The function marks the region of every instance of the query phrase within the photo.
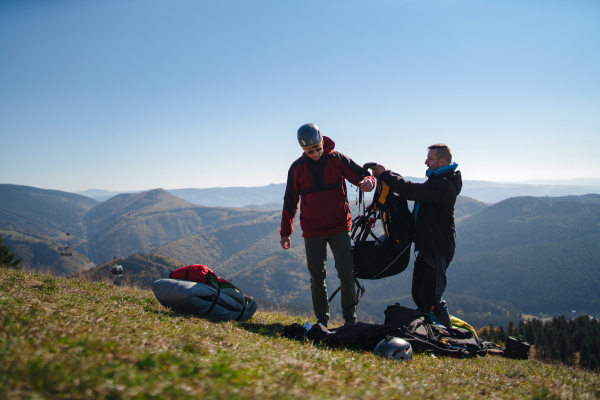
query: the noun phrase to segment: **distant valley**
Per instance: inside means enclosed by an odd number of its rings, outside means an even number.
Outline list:
[[[0,233],[28,270],[105,281],[146,288],[155,280],[166,277],[169,271],[179,266],[195,263],[206,264],[219,275],[231,280],[248,295],[271,307],[278,307],[310,315],[310,289],[299,225],[292,238],[293,248],[284,252],[279,245],[280,209],[200,206],[162,189],[116,195],[102,202],[77,194],[13,185],[0,185]],[[452,313],[477,326],[507,324],[509,320],[518,321],[521,314],[548,315],[570,312],[600,314],[599,278],[594,277],[600,255],[600,194],[554,197],[515,197],[492,204],[460,195],[456,207],[458,237],[456,258],[450,266],[447,297]],[[403,274],[381,280],[363,282],[367,290],[359,305],[362,320],[381,323],[386,306],[398,302],[409,307],[413,306],[410,294],[412,264]],[[234,192],[233,187],[230,196],[258,204],[269,204],[271,197],[253,198]],[[331,259],[327,286],[333,291],[338,285]],[[110,266],[115,262],[122,264],[125,271],[121,277],[110,275]],[[61,258],[59,249],[67,245],[68,240],[74,256]],[[334,312],[339,312],[339,298],[333,301]],[[222,195],[220,202],[227,202],[227,195]],[[353,215],[359,212],[353,204]]]

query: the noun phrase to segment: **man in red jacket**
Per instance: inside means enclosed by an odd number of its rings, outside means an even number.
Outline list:
[[[331,139],[322,135],[317,125],[310,123],[302,126],[298,129],[298,140],[304,151],[303,155],[294,162],[289,169],[281,221],[280,242],[283,249],[290,249],[290,240],[299,199],[300,201],[300,224],[304,240],[308,267],[311,277],[311,288],[313,307],[317,322],[327,326],[330,316],[327,290],[325,282],[326,274],[327,248],[328,243],[333,254],[341,288],[342,315],[346,326],[354,325],[356,321],[355,276],[354,276],[350,234],[352,220],[347,195],[346,180],[366,191],[371,191],[375,185],[375,180],[368,172],[345,155],[334,150],[335,144]]]

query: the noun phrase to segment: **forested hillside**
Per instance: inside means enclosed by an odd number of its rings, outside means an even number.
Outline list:
[[[553,198],[523,197],[510,199],[493,205],[458,224],[457,254],[451,267],[449,291],[511,303],[524,312],[529,313],[568,314],[573,310],[591,313],[600,311],[600,277],[597,273],[600,257],[600,195],[588,195]]]
[[[83,222],[83,216],[100,202],[84,196],[66,192],[42,189],[27,186],[0,184],[0,210],[0,228],[7,229],[13,229],[36,233],[45,237],[59,242],[66,239],[65,233],[69,232],[76,237],[85,237],[86,231]]]
[[[102,203],[83,196],[69,193],[14,185],[0,185],[0,226],[8,240],[24,254],[23,267],[33,271],[52,271],[59,276],[90,268],[90,261],[96,264],[118,257],[123,257],[136,252],[148,252],[166,243],[194,234],[220,227],[254,220],[273,212],[235,208],[209,208],[192,204],[160,189],[139,193],[118,195]],[[73,257],[68,260],[61,259],[59,251],[69,243]]]
[[[0,235],[4,238],[7,245],[22,259],[20,265],[25,267],[25,269],[37,271],[50,274],[57,276],[64,276],[73,274],[83,269],[90,268],[94,266],[87,257],[80,253],[70,250],[66,250],[72,252],[72,256],[61,256],[62,248],[58,243],[43,237],[23,232],[6,229],[0,229]]]
[[[151,191],[134,194],[126,194],[117,196],[103,203],[89,212],[86,217],[90,233],[90,241],[94,243],[101,243],[103,247],[107,248],[125,255],[135,252],[148,252],[166,243],[204,231],[228,225],[254,220],[270,212],[266,211],[226,208],[211,208],[194,205],[171,194],[161,189],[156,189]],[[112,256],[111,252],[96,248],[91,254],[90,258],[96,262],[100,262]]]
[[[534,346],[536,358],[546,361],[558,361],[564,364],[596,371],[600,371],[600,323],[598,319],[583,315],[572,319],[568,319],[561,315],[553,318],[546,322],[539,319],[533,319],[526,322],[522,321],[516,326],[511,322],[506,329],[491,326],[482,328],[479,332],[480,339],[491,341],[495,343],[506,343],[507,337],[520,335],[530,344]]]

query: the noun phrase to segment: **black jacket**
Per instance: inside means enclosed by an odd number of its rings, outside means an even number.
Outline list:
[[[425,183],[414,183],[406,180],[400,175],[388,170],[382,173],[380,177],[392,190],[407,197],[407,199],[415,201],[413,218],[417,212],[415,231],[415,251],[421,251],[445,256],[448,262],[452,260],[454,254],[456,233],[454,217],[454,211],[456,199],[462,188],[462,180],[460,171],[451,171],[437,175],[433,172]]]

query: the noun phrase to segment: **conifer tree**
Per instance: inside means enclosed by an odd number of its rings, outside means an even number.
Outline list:
[[[535,336],[534,325],[532,321],[526,322],[521,321],[519,325],[518,333],[524,337],[527,342],[531,344],[535,344]]]
[[[575,354],[571,338],[566,330],[559,331],[558,344],[557,348],[559,353],[558,356],[560,360],[564,363],[568,365],[573,365],[575,358]]]
[[[507,335],[509,336],[513,336],[515,333],[514,323],[511,321],[509,321],[507,331]]]
[[[539,355],[542,359],[546,359],[549,358],[550,354],[549,349],[549,345],[547,340],[547,336],[545,333],[545,331],[541,331],[536,341],[536,351],[537,349]]]
[[[0,235],[0,267],[13,267],[17,268],[22,259],[20,258],[15,260],[16,256],[11,250],[9,246],[4,242],[4,238]]]
[[[498,334],[498,341],[502,343],[506,342],[507,337],[508,337],[505,330],[503,326],[500,326]]]
[[[595,338],[588,335],[582,344],[582,348],[580,354],[579,366],[586,369],[595,370],[600,370],[600,356],[598,353],[598,347],[600,347],[600,341],[597,337]]]

